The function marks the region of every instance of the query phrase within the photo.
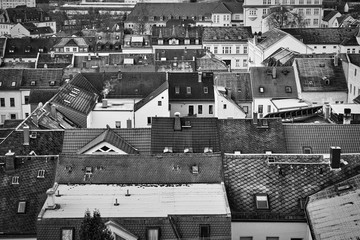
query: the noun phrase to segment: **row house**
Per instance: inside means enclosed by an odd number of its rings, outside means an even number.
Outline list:
[[[320,27],[322,16],[322,0],[245,0],[243,5],[244,19],[244,26],[251,26],[254,32],[266,32],[268,27],[264,20],[264,16],[268,15],[272,7],[279,5],[293,9],[290,11],[293,11],[300,15],[302,15],[306,23],[306,27],[314,28]]]
[[[248,39],[253,37],[251,31],[251,27],[225,27],[227,28],[219,27],[204,27],[203,34],[203,46],[217,57],[223,61],[228,65],[230,69],[235,70],[244,70],[248,68]]]

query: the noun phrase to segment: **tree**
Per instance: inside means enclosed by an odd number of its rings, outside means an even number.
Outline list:
[[[79,234],[81,240],[114,240],[113,236],[111,235],[111,231],[107,228],[102,220],[101,216],[99,211],[97,210],[94,211],[92,217],[89,210],[88,209],[85,213],[83,221],[82,221],[80,229]]]
[[[291,9],[283,6],[278,6],[271,8],[269,13],[264,19],[270,31],[273,28],[299,28],[304,27],[306,26],[306,22],[304,16],[300,13],[296,13],[298,12],[291,11]]]

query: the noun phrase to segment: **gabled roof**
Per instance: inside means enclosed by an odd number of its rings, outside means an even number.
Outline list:
[[[294,70],[292,66],[288,67],[254,67],[250,68],[250,73],[251,83],[253,98],[297,98],[297,89]],[[276,71],[276,76],[277,77],[273,78],[273,71]],[[290,87],[292,91],[287,91],[285,87]],[[260,88],[264,88],[261,93]]]
[[[278,155],[274,154],[270,155],[227,155],[223,158],[224,168],[225,183],[232,215],[232,221],[250,220],[281,221],[305,221],[305,213],[300,200],[326,187],[355,175],[360,171],[360,162],[359,155],[341,155],[341,158],[349,164],[343,165],[339,171],[330,170],[329,159],[324,159],[322,155]],[[255,194],[266,194],[268,198],[269,210],[257,210],[254,198]],[[271,162],[268,156],[272,157]]]
[[[228,67],[225,62],[218,58],[214,55],[210,53],[206,53],[206,55],[196,59],[196,70],[200,72],[201,71],[206,71],[213,72],[211,71],[218,72],[228,72]]]
[[[53,46],[57,40],[57,38],[31,38],[27,37],[25,38],[8,38],[7,41],[6,45],[5,58],[12,58],[27,57],[36,58],[40,51],[47,53],[51,51]]]
[[[334,60],[332,59],[300,58],[295,60],[296,67],[301,87],[301,91],[306,92],[347,92],[347,86],[346,79],[341,63],[338,63],[338,67],[334,65]]]
[[[212,13],[223,14],[228,14],[232,12],[226,7],[227,6],[223,3],[221,3],[217,5],[212,11]]]
[[[174,153],[183,153],[186,148],[192,148],[193,153],[200,153],[204,152],[204,148],[212,148],[213,152],[220,152],[220,145],[217,121],[217,118],[180,118],[181,131],[174,130],[175,118],[156,117],[152,118],[151,139],[151,152],[154,154],[163,152],[166,147],[171,148]]]
[[[166,58],[166,60],[175,60],[175,58],[178,60],[193,60],[194,56],[196,59],[202,57],[206,54],[206,50],[202,49],[155,49],[155,57],[156,61],[160,61],[162,57],[163,58]]]
[[[93,184],[170,184],[193,183],[220,183],[222,179],[221,169],[222,167],[220,154],[174,154],[152,155],[143,156],[141,155],[61,155],[56,176],[56,181],[60,184],[79,184],[91,182]],[[92,173],[88,180],[84,178],[85,174],[84,169],[87,167],[92,167]],[[190,169],[195,165],[199,166],[199,173],[194,175]],[[69,172],[69,165],[71,169]]]
[[[298,154],[303,152],[303,147],[310,147],[313,153],[318,154],[323,154],[328,153],[331,146],[340,146],[343,153],[356,153],[360,152],[360,125],[356,124],[351,124],[347,125],[341,124],[284,124],[284,131],[286,140],[286,144],[288,153],[296,153]]]
[[[72,38],[66,37],[63,38],[61,38],[59,42],[54,45],[54,48],[56,48],[68,46],[77,46],[82,48],[86,48],[90,46],[88,45],[94,45],[87,42],[91,39],[90,38],[76,37],[70,37]]]
[[[159,87],[151,93],[145,98],[136,103],[135,102],[134,111],[140,110],[139,109],[144,106],[149,102],[155,97],[162,93],[166,90],[168,89],[168,82],[166,81]]]
[[[328,187],[310,196],[306,208],[308,220],[312,235],[312,239],[317,240],[326,238],[329,239],[349,239],[353,238],[356,239],[360,234],[360,229],[357,222],[360,220],[360,213],[358,210],[360,206],[359,196],[360,192],[360,188],[359,184],[360,180],[360,174],[354,177]]]
[[[282,30],[275,28],[272,29],[262,34],[261,38],[258,40],[258,44],[256,46],[263,50],[268,48],[274,44],[278,42],[287,36],[289,35]]]
[[[64,141],[62,152],[64,154],[75,154],[81,149],[91,143],[92,141],[106,132],[106,129],[87,129],[69,129],[65,130]],[[118,136],[125,142],[129,145],[136,149],[141,154],[150,154],[151,138],[151,129],[147,128],[146,129],[140,128],[135,129],[112,129],[111,131]]]
[[[204,27],[203,36],[203,42],[231,42],[235,41],[236,42],[247,42],[249,38],[253,38],[251,27]]]
[[[252,94],[251,87],[250,74],[246,72],[233,73],[229,72],[214,72],[214,85],[226,87],[227,89],[231,90],[231,96],[235,101],[239,103],[242,102],[252,101]]]
[[[223,4],[227,7],[225,8],[229,9],[232,14],[243,13],[243,4],[236,1],[232,2],[223,2]]]
[[[130,154],[139,154],[138,150],[125,141],[121,136],[115,133],[112,129],[109,128],[95,138],[77,151],[78,154],[82,154],[94,147],[95,147],[101,143],[105,142],[110,144],[124,151],[125,153]]]
[[[0,91],[9,90],[16,90],[20,89],[22,81],[23,73],[24,70],[22,69],[0,69],[0,80],[1,84],[0,87]]]
[[[337,11],[334,10],[325,15],[324,16],[322,20],[327,22],[329,21],[334,17],[336,16],[334,15],[341,14]]]
[[[22,88],[37,88],[35,89],[44,88],[59,88],[59,87],[62,83],[63,69],[59,68],[60,69],[24,69],[23,75]],[[54,85],[50,84],[51,81],[54,81]],[[35,81],[35,85],[33,85],[34,83]]]
[[[224,153],[233,153],[236,151],[246,154],[260,153],[261,154],[271,150],[274,153],[285,153],[287,152],[284,128],[281,119],[267,119],[267,126],[264,126],[259,120],[259,124],[254,124],[252,119],[223,119],[218,121],[221,148]]]
[[[37,27],[35,24],[28,22],[24,23],[18,23],[21,25],[26,29],[29,31],[30,35],[45,34],[49,34],[53,33],[53,30],[49,27],[48,26],[44,27]]]

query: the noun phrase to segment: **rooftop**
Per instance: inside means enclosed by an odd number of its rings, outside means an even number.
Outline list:
[[[227,28],[221,27],[204,27],[203,36],[203,42],[231,42],[235,41],[236,42],[240,42],[242,41],[247,43],[248,39],[253,37],[251,27],[225,27]]]
[[[360,67],[360,54],[347,54],[348,58],[349,58],[350,62],[358,67]]]
[[[242,73],[220,72],[215,72],[214,75],[214,84],[217,86],[222,86],[231,91],[231,98],[236,102],[243,102],[252,101],[251,83],[250,78],[250,74],[248,73]]]
[[[262,34],[260,40],[259,38],[258,43],[256,46],[263,50],[268,48],[279,41],[287,36],[288,34],[281,30],[276,28],[273,28],[273,29],[266,32]]]

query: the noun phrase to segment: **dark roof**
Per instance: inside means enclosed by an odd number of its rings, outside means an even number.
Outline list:
[[[254,124],[252,119],[224,119],[218,121],[221,145],[222,151],[226,153],[232,153],[236,151],[247,154],[248,153],[264,153],[267,151],[271,151],[274,153],[287,153],[284,129],[281,119],[268,119],[267,122],[268,125],[264,126],[259,119],[259,124]]]
[[[289,28],[281,30],[293,36],[298,39],[302,39],[304,44],[309,44],[313,45],[318,44],[341,44],[345,40],[350,40],[352,39],[356,41],[355,37],[359,29],[353,28]]]
[[[194,56],[195,58],[196,59],[202,57],[205,55],[206,50],[202,49],[155,49],[155,57],[156,61],[160,61],[161,59],[162,58],[166,58],[166,60],[175,60],[175,58],[178,60],[193,60]]]
[[[59,88],[59,87],[62,83],[63,70],[61,69],[24,69],[23,75],[22,88],[37,88],[35,89],[44,88]],[[50,84],[51,81],[54,81],[54,85]]]
[[[338,66],[334,66],[334,60],[332,59],[301,58],[295,60],[297,70],[302,92],[326,92],[343,91],[347,92],[347,86],[346,79],[341,63],[338,64]]]
[[[162,39],[174,38],[196,38],[201,39],[202,37],[202,28],[197,26],[192,27],[176,26],[174,25],[170,27],[161,27],[153,26],[152,29],[152,38],[153,44],[156,44],[158,39],[160,38],[160,33]],[[153,41],[156,40],[156,42]]]
[[[260,36],[262,37],[258,39],[258,43],[256,46],[262,49],[266,49],[268,48],[279,41],[289,35],[285,32],[279,29],[275,28],[271,29],[272,30],[267,31]]]
[[[5,55],[6,58],[20,58],[18,57],[26,58],[24,57],[36,58],[39,52],[39,48],[42,52],[46,53],[51,51],[53,46],[57,40],[57,38],[8,38],[7,41]]]
[[[3,124],[2,128],[15,128],[24,120],[20,119],[6,119]]]
[[[229,9],[232,14],[241,13],[243,13],[243,4],[236,1],[232,2],[228,1],[230,2],[223,2],[223,4],[227,7],[225,8]]]
[[[351,63],[359,67],[360,67],[360,54],[347,54],[348,57]]]
[[[335,15],[339,13],[339,12],[334,10],[332,11],[331,11],[325,15],[324,16],[322,20],[324,21],[328,21],[332,19]]]
[[[169,101],[214,101],[214,78],[213,73],[207,72],[209,73],[203,72],[204,73],[193,72],[188,73],[168,73],[169,91]],[[175,93],[175,86],[180,88],[179,94]],[[191,87],[191,92],[189,95],[187,92],[187,87]],[[208,91],[206,94],[204,91],[204,87],[208,87]],[[201,81],[197,80],[201,77]],[[201,74],[201,76],[198,75]]]
[[[29,31],[30,35],[45,34],[52,34],[53,32],[52,28],[48,27],[38,27],[36,26],[32,23],[20,23],[21,25]]]
[[[0,55],[1,59],[3,57],[5,53],[5,49],[7,40],[8,39],[4,37],[0,37]]]
[[[64,142],[62,152],[64,154],[74,154],[98,137],[106,132],[106,129],[66,129],[64,137]],[[135,129],[111,129],[115,134],[119,136],[126,142],[133,147],[137,149],[140,154],[150,154],[151,130],[148,128],[145,129],[141,128],[137,128]]]
[[[47,68],[64,68],[68,66],[72,63],[73,54],[54,54],[54,57],[51,57],[51,54],[47,53],[40,53],[38,59],[37,64],[37,68],[45,68],[45,63]]]
[[[284,220],[289,222],[294,221],[305,221],[305,214],[303,209],[301,209],[300,199],[304,198],[324,188],[342,180],[360,173],[360,162],[359,155],[343,155],[340,157],[346,161],[348,165],[342,166],[340,171],[331,170],[329,164],[329,159],[323,159],[323,155],[271,155],[275,161],[272,163],[268,161],[269,155],[242,155],[227,155],[223,158],[225,183],[229,202],[232,214],[232,221],[243,220],[247,221],[252,220],[280,221]],[[255,205],[254,194],[267,194],[269,202],[269,210],[257,210]]]
[[[5,172],[1,167],[0,174],[1,209],[0,222],[1,236],[7,238],[7,237],[14,238],[16,235],[24,237],[30,236],[32,237],[36,237],[36,229],[37,217],[47,197],[45,193],[48,189],[52,187],[54,182],[57,157],[53,158],[43,157],[38,156],[36,157],[19,157],[15,158],[15,171],[11,172]],[[26,201],[25,213],[21,214],[17,213],[19,201]],[[38,170],[45,170],[45,178],[37,178]],[[17,176],[19,177],[19,184],[12,184],[12,177]],[[0,157],[0,161],[4,161],[4,157]]]
[[[250,74],[246,72],[246,73],[241,72],[237,73],[231,72],[214,72],[214,85],[226,87],[226,88],[231,90],[231,98],[237,102],[243,102],[252,101],[252,94],[251,87]]]
[[[14,8],[7,8],[6,10],[8,14],[10,22],[15,23],[17,23],[19,18],[20,20],[21,18],[21,22],[33,21],[38,22],[44,22],[46,17],[49,17],[48,13],[40,8],[32,7],[20,6],[18,6]]]
[[[0,83],[1,81],[0,89],[1,91],[6,90],[16,90],[20,89],[24,69],[4,69],[0,68]]]
[[[222,181],[222,177],[221,170],[222,166],[220,154],[163,154],[161,155],[148,155],[145,157],[141,155],[101,155],[101,157],[98,155],[64,155],[60,157],[56,179],[59,184],[65,183],[78,184],[91,182],[93,184],[101,183],[102,184],[150,184],[154,183],[159,184],[192,183],[217,183]],[[85,174],[84,168],[92,166],[92,173],[88,180],[84,178]],[[193,174],[191,168],[196,164],[199,168],[199,174]],[[71,170],[69,171],[67,166],[71,166]]]
[[[151,139],[151,153],[162,153],[166,147],[172,147],[174,153],[183,153],[185,148],[192,148],[194,153],[202,153],[206,147],[211,147],[214,152],[220,152],[220,146],[217,122],[217,118],[180,118],[181,126],[182,126],[180,131],[174,130],[175,118],[162,118],[156,117],[152,118]]]
[[[159,87],[151,93],[145,98],[136,103],[134,107],[134,111],[136,111],[145,105],[149,102],[155,97],[162,93],[163,92],[167,89],[168,89],[168,82],[166,81]]]
[[[57,89],[32,89],[30,90],[29,99],[29,103],[32,104],[45,103],[49,101],[58,91]]]
[[[288,153],[303,153],[303,146],[311,147],[313,153],[319,154],[323,154],[328,153],[331,146],[340,146],[343,153],[356,153],[360,152],[360,125],[356,124],[347,125],[339,124],[284,124],[284,129],[286,140],[287,149]]]
[[[251,27],[204,27],[203,36],[203,42],[240,42],[242,41],[247,43],[248,39],[253,37]]]
[[[274,67],[254,67],[250,68],[250,73],[252,92],[254,98],[297,98],[297,89],[294,70],[292,66],[288,67],[286,66],[284,67],[276,67],[276,78],[273,78],[272,73],[274,71]],[[291,92],[286,92],[285,87],[291,87]],[[261,87],[263,87],[264,92],[260,92]]]

